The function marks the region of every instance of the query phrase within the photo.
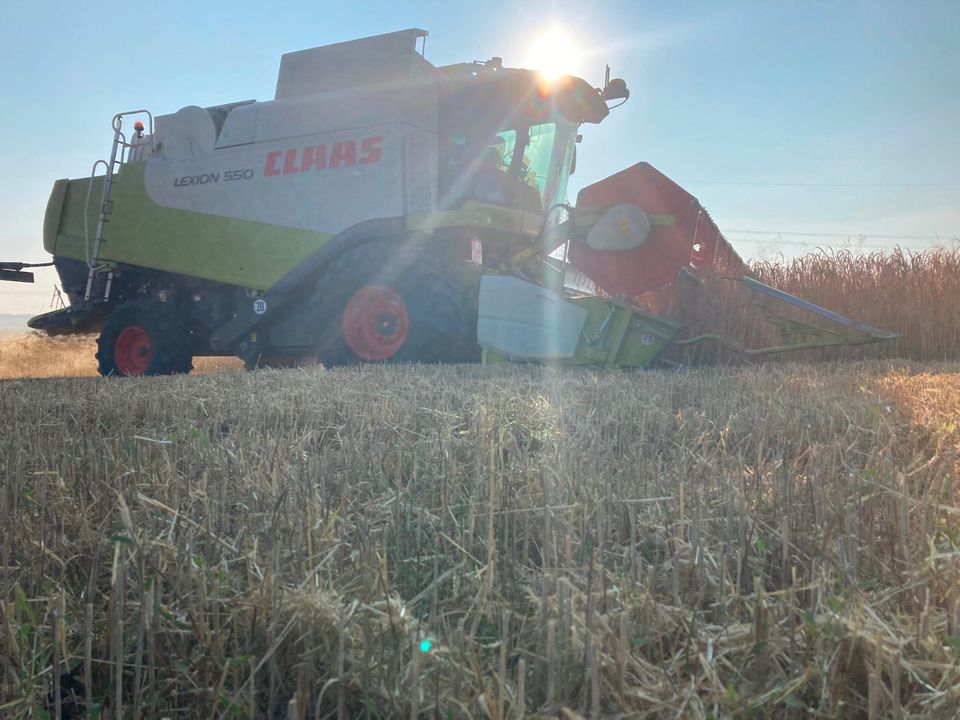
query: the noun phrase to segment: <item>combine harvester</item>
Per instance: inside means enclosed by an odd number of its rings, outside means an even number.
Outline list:
[[[156,118],[145,109],[114,115],[110,160],[96,162],[90,178],[55,182],[46,211],[42,236],[71,304],[32,319],[29,326],[54,334],[99,332],[97,357],[102,375],[146,375],[188,372],[194,356],[239,356],[250,367],[318,361],[326,365],[388,361],[455,362],[543,361],[562,365],[649,366],[671,345],[719,340],[750,354],[879,341],[893,337],[756,282],[697,200],[648,164],[640,163],[581,190],[574,206],[566,203],[568,179],[575,169],[579,126],[604,121],[613,102],[623,103],[630,95],[624,80],[607,78],[601,89],[570,75],[548,81],[533,70],[504,68],[499,58],[435,68],[416,48],[427,32],[413,29],[283,55],[273,101],[244,101],[207,108],[192,106]],[[832,323],[829,329],[781,316],[771,318],[789,338],[782,344],[749,350],[718,334],[682,339],[683,317],[664,317],[649,309],[668,306],[680,287],[718,275],[731,277],[750,293],[794,305]],[[33,281],[24,263],[1,263],[0,279]],[[599,292],[581,292],[585,277]]]

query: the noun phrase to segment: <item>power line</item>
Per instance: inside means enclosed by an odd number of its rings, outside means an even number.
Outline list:
[[[922,188],[949,188],[960,187],[960,183],[834,183],[818,182],[814,183],[802,182],[737,181],[736,181],[685,180],[687,181],[677,181],[681,184],[702,185],[737,186],[766,187],[798,187],[821,188],[882,189]]]
[[[753,238],[726,238],[733,243],[754,243],[760,245],[767,245],[772,244],[776,246],[799,247],[817,248],[845,250],[860,250],[864,249],[877,250],[892,250],[891,246],[856,242],[858,243],[847,245],[832,245],[828,243],[806,242],[794,240],[769,240]],[[904,247],[903,249],[910,251],[915,251],[929,249],[922,247],[914,246],[912,247]]]
[[[679,185],[705,185],[728,186],[766,187],[832,188],[837,189],[893,189],[916,188],[960,188],[960,182],[944,182],[940,183],[926,182],[891,183],[849,183],[827,182],[787,182],[765,181],[721,180],[676,180]],[[587,176],[578,174],[573,177],[579,180],[602,180],[601,176]]]
[[[728,229],[723,233],[732,233],[777,236],[819,237],[824,238],[858,238],[888,240],[940,241],[955,241],[960,240],[960,236],[955,234],[919,235],[887,235],[867,233],[836,233],[789,231],[742,229]]]

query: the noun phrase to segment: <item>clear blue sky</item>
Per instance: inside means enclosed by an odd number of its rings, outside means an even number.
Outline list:
[[[0,3],[0,59],[5,97],[0,107],[0,153],[7,171],[0,177],[0,259],[41,260],[42,213],[54,178],[87,176],[93,161],[109,154],[111,115],[121,110],[144,107],[162,115],[189,104],[208,105],[243,99],[271,99],[281,53],[409,27],[428,29],[426,57],[437,65],[501,55],[507,65],[520,65],[536,36],[556,24],[574,36],[585,54],[581,75],[599,85],[606,62],[632,87],[632,99],[600,126],[587,126],[572,190],[641,160],[649,161],[697,195],[745,257],[779,250],[789,256],[812,248],[803,243],[845,245],[844,238],[775,234],[779,232],[867,234],[866,249],[896,244],[877,235],[960,236],[960,1],[905,2],[879,0],[839,2],[684,2],[596,0],[591,2],[491,0],[481,3],[440,2],[369,2],[201,3],[193,1],[65,3],[7,0]],[[0,286],[0,312],[34,312],[46,309],[53,277],[43,274],[37,286]],[[901,240],[904,246],[926,248],[926,240]]]

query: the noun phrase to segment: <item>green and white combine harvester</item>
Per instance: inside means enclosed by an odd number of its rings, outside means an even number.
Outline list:
[[[273,101],[245,101],[205,108],[190,106],[158,118],[143,109],[115,115],[110,160],[96,162],[90,178],[56,181],[47,207],[42,236],[70,305],[32,319],[29,326],[53,334],[98,332],[99,371],[106,376],[188,372],[193,356],[240,356],[249,367],[319,361],[326,365],[390,361],[451,362],[543,361],[564,365],[648,367],[673,343],[725,339],[714,335],[680,340],[683,323],[642,310],[641,298],[674,293],[679,285],[722,273],[754,292],[796,305],[831,322],[831,329],[779,317],[790,342],[744,352],[760,353],[889,339],[893,334],[876,330],[757,283],[695,198],[644,162],[582,189],[574,206],[565,201],[582,123],[602,123],[612,102],[621,104],[630,96],[624,80],[607,78],[600,89],[573,75],[547,81],[534,70],[504,68],[499,58],[435,68],[416,48],[427,32],[413,29],[283,55]],[[2,263],[0,279],[32,281],[24,263]],[[587,284],[599,289],[594,295],[578,291]]]

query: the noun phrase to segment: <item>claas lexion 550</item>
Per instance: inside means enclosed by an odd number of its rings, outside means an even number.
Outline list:
[[[96,162],[89,178],[56,180],[43,223],[43,240],[70,305],[32,319],[29,326],[54,334],[99,332],[97,359],[104,376],[188,372],[193,356],[240,356],[249,367],[318,361],[328,365],[362,362],[547,362],[560,365],[647,367],[679,343],[722,342],[748,354],[884,340],[893,337],[751,280],[745,265],[695,198],[647,163],[641,162],[581,190],[573,204],[566,199],[583,123],[598,124],[630,96],[624,80],[607,78],[600,89],[572,75],[547,80],[536,71],[503,67],[500,59],[435,67],[417,50],[425,31],[413,29],[283,55],[274,100],[186,107],[165,116],[139,110],[115,114],[109,159]],[[812,322],[776,317],[786,341],[769,347],[746,348],[719,334],[685,337],[684,317],[652,312],[662,301],[721,275],[752,294],[811,313]],[[2,263],[0,279],[32,281],[27,263]]]

